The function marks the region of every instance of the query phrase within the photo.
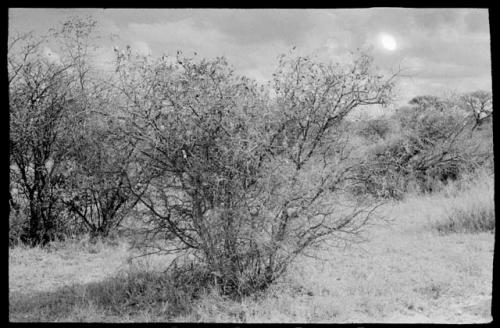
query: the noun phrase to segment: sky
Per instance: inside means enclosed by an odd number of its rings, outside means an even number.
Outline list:
[[[452,92],[458,93],[479,90],[491,90],[491,72],[490,39],[488,13],[487,9],[416,9],[394,8],[346,9],[49,9],[9,9],[9,35],[31,31],[45,31],[72,16],[91,16],[97,20],[100,34],[104,36],[114,34],[117,38],[101,38],[99,60],[103,67],[109,67],[113,60],[113,47],[129,45],[138,53],[155,56],[174,55],[179,49],[187,56],[209,57],[225,56],[236,72],[264,82],[270,79],[277,64],[278,55],[289,51],[295,46],[298,54],[312,54],[321,60],[333,62],[343,62],[351,51],[358,49],[368,49],[374,58],[375,65],[386,75],[401,69],[401,76],[398,81],[396,104],[404,104],[417,95],[442,95]]]

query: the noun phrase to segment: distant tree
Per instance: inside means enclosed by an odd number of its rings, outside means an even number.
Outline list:
[[[385,139],[393,129],[392,125],[392,121],[387,118],[383,117],[379,118],[370,119],[359,123],[359,134],[365,138],[370,140],[374,140]]]
[[[349,212],[336,206],[334,191],[344,181],[348,166],[341,155],[334,161],[326,160],[342,150],[343,143],[333,138],[335,130],[353,108],[370,104],[386,104],[394,82],[372,72],[370,56],[362,54],[348,67],[318,63],[309,57],[282,57],[269,89],[243,77],[235,76],[224,59],[195,61],[178,55],[174,60],[144,58],[133,55],[129,49],[118,53],[119,86],[129,112],[128,135],[136,144],[144,169],[151,182],[146,192],[139,197],[150,234],[144,245],[149,247],[154,244],[152,236],[162,236],[165,251],[190,254],[204,265],[218,283],[223,293],[238,296],[267,286],[284,272],[296,256],[332,236],[353,235],[366,223],[367,216],[373,208],[354,202]],[[275,96],[269,96],[271,88]]]
[[[391,119],[399,126],[399,131],[387,142],[373,148],[368,157],[371,169],[361,171],[359,179],[365,179],[368,192],[381,196],[397,198],[401,198],[407,190],[408,185],[414,183],[423,191],[432,191],[439,183],[457,179],[462,173],[472,170],[486,162],[491,156],[491,151],[484,142],[471,134],[475,126],[470,124],[469,116],[458,110],[456,104],[461,103],[455,99],[443,99],[425,96],[415,98],[410,102],[411,106],[400,107]]]
[[[463,108],[471,115],[474,121],[474,125],[473,129],[478,127],[493,114],[492,99],[492,93],[485,91],[477,91],[469,93],[463,95],[460,100],[461,100]]]
[[[409,101],[409,104],[414,106],[418,109],[433,109],[438,111],[442,111],[446,109],[447,105],[445,100],[440,98],[440,97],[429,95],[425,95],[423,96],[419,96],[415,97]]]

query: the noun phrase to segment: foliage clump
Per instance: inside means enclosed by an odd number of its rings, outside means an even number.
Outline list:
[[[367,153],[366,164],[359,167],[358,179],[364,182],[358,192],[366,192],[380,197],[401,198],[409,191],[431,192],[436,191],[448,182],[457,180],[460,176],[483,166],[491,165],[492,146],[491,137],[484,130],[491,129],[491,124],[477,122],[477,115],[471,114],[469,106],[463,102],[463,96],[448,100],[432,96],[420,96],[411,100],[408,106],[401,107],[391,116],[369,121],[361,127],[359,134],[371,141],[373,145]],[[374,132],[382,127],[391,127],[383,136]]]

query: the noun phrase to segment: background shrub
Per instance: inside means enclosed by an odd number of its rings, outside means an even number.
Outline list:
[[[457,180],[460,176],[472,172],[478,168],[492,165],[492,128],[490,123],[485,122],[478,128],[474,117],[459,109],[455,102],[434,97],[423,96],[413,99],[410,106],[400,108],[388,119],[393,123],[392,133],[385,134],[385,138],[370,137],[373,142],[366,152],[366,159],[363,164],[358,167],[356,179],[363,184],[356,186],[355,193],[365,192],[380,197],[401,199],[408,190],[415,190],[421,192],[433,192],[438,191],[449,182]],[[365,136],[373,129],[362,128],[360,133]],[[374,123],[365,123],[369,126]]]
[[[438,220],[434,223],[433,227],[438,231],[445,234],[452,233],[464,233],[493,232],[495,228],[494,180],[491,171],[481,170],[460,181],[449,186],[442,192],[451,199],[444,202],[445,211],[443,217]]]

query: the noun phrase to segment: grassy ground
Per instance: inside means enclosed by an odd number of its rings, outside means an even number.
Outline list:
[[[249,322],[394,322],[477,323],[490,321],[494,236],[491,232],[457,233],[450,228],[438,229],[454,219],[458,207],[467,212],[493,210],[492,195],[492,179],[481,182],[463,190],[456,185],[432,196],[412,195],[402,202],[388,205],[379,213],[389,221],[368,227],[364,234],[365,242],[341,249],[326,249],[316,253],[324,260],[305,257],[300,259],[286,276],[264,293],[246,298],[239,302],[230,301],[208,291],[195,301],[189,302],[181,297],[174,302],[165,294],[175,293],[172,286],[162,281],[159,271],[169,263],[170,258],[157,256],[130,261],[131,254],[124,241],[113,245],[100,243],[93,245],[84,242],[56,245],[48,250],[17,247],[9,250],[10,321],[82,321],[119,322],[142,321]],[[478,205],[479,199],[489,199],[482,205]]]

